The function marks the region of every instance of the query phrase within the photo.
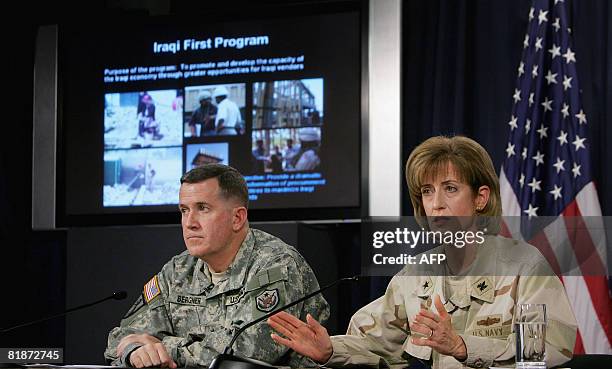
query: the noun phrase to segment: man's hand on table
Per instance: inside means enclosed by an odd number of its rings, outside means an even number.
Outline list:
[[[117,354],[120,358],[124,353],[125,348],[129,345],[135,343],[142,344],[142,346],[133,351],[129,357],[129,362],[132,366],[137,368],[150,367],[166,367],[174,369],[177,365],[172,359],[159,339],[153,336],[146,334],[132,334],[123,338],[119,343],[117,347]]]

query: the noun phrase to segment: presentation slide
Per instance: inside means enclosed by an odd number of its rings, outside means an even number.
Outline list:
[[[360,207],[361,39],[359,15],[355,12],[329,14],[194,25],[174,19],[151,23],[96,27],[86,30],[67,27],[60,31],[60,77],[62,134],[64,142],[65,211],[67,215],[168,211],[178,203],[179,179],[186,171],[208,163],[221,163],[235,167],[245,176],[249,190],[250,209],[351,208]]]

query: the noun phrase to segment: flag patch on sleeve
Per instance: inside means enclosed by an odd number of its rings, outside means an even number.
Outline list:
[[[159,287],[157,275],[144,285],[143,294],[144,297],[147,304],[161,293],[161,291]]]

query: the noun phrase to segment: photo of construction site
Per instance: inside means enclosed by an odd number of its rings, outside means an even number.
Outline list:
[[[244,83],[236,83],[232,84],[195,86],[185,87],[185,109],[183,117],[184,125],[184,137],[191,137],[241,135],[245,133],[245,122],[246,88]]]
[[[323,99],[323,78],[308,79],[277,81],[258,82],[253,84],[253,129],[282,128],[312,126],[321,126],[324,120]]]
[[[224,142],[219,143],[215,143],[195,144],[187,145],[186,152],[187,171],[200,166],[211,163],[229,165],[229,144]]]
[[[105,94],[104,125],[104,149],[121,149],[172,146],[182,145],[182,90],[172,89],[171,90],[141,91]]]
[[[178,203],[178,196],[180,185],[178,179],[182,174],[182,147],[167,148],[136,149],[126,150],[107,150],[104,155],[104,173],[103,206],[107,207],[116,206],[130,206],[174,204]]]
[[[252,134],[252,174],[271,173],[277,173],[297,171],[314,171],[319,170],[321,162],[319,151],[321,142],[321,127],[303,127],[299,128],[270,129],[262,130],[254,130]]]

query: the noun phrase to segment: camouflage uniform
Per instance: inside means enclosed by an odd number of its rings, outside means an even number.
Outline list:
[[[462,277],[444,276],[444,272],[435,274],[415,273],[407,268],[392,279],[384,295],[359,310],[352,318],[346,335],[332,337],[333,354],[326,366],[341,366],[354,364],[384,367],[405,366],[414,360],[427,361],[435,368],[485,367],[507,365],[514,361],[515,343],[512,328],[513,309],[516,303],[547,303],[546,358],[549,367],[563,363],[571,358],[576,335],[577,324],[564,289],[559,279],[553,274],[545,260],[535,247],[516,241],[499,237],[486,237],[485,246],[477,246],[477,256],[469,274]],[[431,348],[412,344],[409,338],[411,334],[408,322],[412,322],[422,307],[437,313],[432,301],[437,293],[445,304],[445,309],[451,314],[453,327],[464,341],[467,349],[467,359],[461,363],[451,356],[441,355]]]
[[[172,258],[152,280],[146,284],[143,293],[121,321],[120,326],[110,331],[105,357],[115,365],[128,366],[127,355],[140,345],[128,345],[122,357],[117,357],[116,348],[122,338],[133,333],[147,333],[160,339],[171,356],[178,366],[208,366],[215,356],[221,353],[239,328],[249,322],[284,304],[291,302],[319,288],[315,275],[301,255],[292,247],[273,236],[262,231],[250,229],[228,271],[228,279],[216,285],[212,285],[210,271],[203,261],[184,252]],[[250,357],[272,363],[294,366],[313,366],[312,362],[277,344],[270,339],[271,330],[265,322],[249,328],[240,335],[233,347],[237,355]],[[322,295],[318,295],[287,310],[305,320],[307,312],[324,321],[329,317],[329,307]]]

